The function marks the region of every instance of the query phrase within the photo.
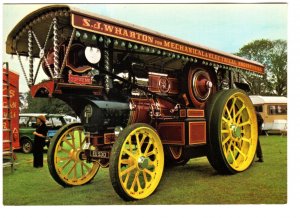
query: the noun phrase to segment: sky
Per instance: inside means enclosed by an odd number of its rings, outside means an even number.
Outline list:
[[[287,40],[287,17],[288,15],[287,4],[198,4],[174,4],[74,4],[72,6],[88,11],[121,20],[154,30],[168,35],[216,49],[231,53],[235,53],[244,45],[254,40],[261,39],[268,39],[273,40],[280,39]],[[39,4],[3,4],[3,34],[2,43],[3,51],[5,51],[5,43],[7,36],[13,27],[25,16],[29,13],[43,6]],[[24,77],[16,57],[12,58],[4,52],[2,60],[10,62],[10,68],[20,73],[20,91],[24,92],[28,90]],[[44,75],[39,75],[38,80],[39,81],[47,77]],[[26,60],[24,59],[22,64],[26,65]]]

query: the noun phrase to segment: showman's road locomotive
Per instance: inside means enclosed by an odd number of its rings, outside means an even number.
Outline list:
[[[102,16],[85,12],[66,5],[52,5],[37,10],[27,16],[13,28],[8,37],[6,50],[8,54],[17,55],[33,97],[55,97],[67,103],[81,119],[82,123],[72,123],[61,128],[52,139],[48,152],[48,163],[50,174],[57,183],[65,187],[82,185],[90,182],[101,168],[109,167],[111,183],[118,195],[125,200],[133,200],[146,198],[155,191],[161,179],[165,164],[184,164],[192,158],[206,156],[213,167],[221,174],[234,174],[248,169],[252,163],[256,152],[257,134],[257,123],[254,108],[245,91],[249,86],[242,82],[245,74],[262,75],[265,69],[261,64],[162,34],[141,27]],[[50,80],[34,84],[41,67]],[[23,63],[22,56],[28,57],[29,66],[28,75]]]

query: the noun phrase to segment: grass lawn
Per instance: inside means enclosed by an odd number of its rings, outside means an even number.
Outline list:
[[[108,169],[100,169],[93,181],[89,184],[78,187],[64,188],[57,184],[52,178],[48,170],[45,152],[44,157],[44,168],[32,168],[32,154],[26,155],[21,153],[17,153],[17,163],[15,172],[11,173],[10,168],[3,168],[3,205],[125,205],[147,205],[192,204],[287,204],[287,137],[275,136],[260,136],[265,163],[253,163],[252,167],[243,173],[229,176],[219,175],[211,166],[205,157],[190,160],[185,166],[174,167],[165,169],[161,182],[154,194],[143,200],[131,202],[124,202],[114,191],[110,181]]]

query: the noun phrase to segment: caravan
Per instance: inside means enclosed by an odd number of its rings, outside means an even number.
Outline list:
[[[255,107],[256,111],[260,113],[264,121],[263,127],[262,130],[266,132],[267,135],[270,132],[284,133],[287,129],[287,97],[279,96],[267,96],[251,95],[253,96],[249,96],[251,100]]]

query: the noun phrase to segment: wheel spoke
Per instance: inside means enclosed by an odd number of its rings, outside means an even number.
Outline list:
[[[145,188],[147,186],[148,182],[147,176],[145,171],[143,171],[143,176],[145,183]]]
[[[239,155],[240,153],[243,157],[245,161],[246,158],[246,155],[240,150],[238,146],[233,147],[239,152]]]
[[[82,133],[84,133],[80,130],[78,130],[79,134],[79,140],[80,148],[84,147],[83,146]],[[84,136],[84,138],[85,138],[85,137]]]
[[[81,162],[81,175],[84,175],[84,164],[85,163]]]
[[[135,165],[133,165],[129,167],[121,172],[120,173],[121,177],[122,176],[129,173],[131,171],[136,168]]]
[[[148,164],[148,166],[151,166],[155,167],[156,161],[149,161]],[[148,167],[148,168],[149,168],[150,167]]]
[[[127,165],[131,162],[127,159],[121,159],[120,163],[123,164]]]
[[[76,165],[76,163],[75,161],[71,168],[67,173],[66,175],[69,176],[73,170]]]
[[[132,141],[130,136],[128,139],[129,150],[132,154],[133,153],[133,149],[132,151],[133,146]],[[125,147],[126,147],[126,146],[125,145]]]
[[[63,161],[70,160],[70,157],[58,157],[56,158],[57,162],[62,162]]]
[[[230,119],[231,121],[232,119],[232,117],[228,108],[226,104],[225,108],[226,112],[227,112],[228,116]]]
[[[63,152],[69,154],[70,151],[65,149],[61,146],[59,148],[59,152]]]
[[[236,160],[234,155],[232,151],[230,149],[229,151],[233,161],[233,163],[236,167],[237,165]]]
[[[228,142],[231,138],[231,136],[229,134],[222,142],[222,146],[224,146],[226,142]]]
[[[241,122],[242,114],[241,114],[237,117],[236,122],[237,125]]]
[[[128,155],[136,159],[136,155],[134,154],[130,151],[126,149],[124,149],[123,152]]]
[[[69,135],[71,138],[71,143],[73,148],[76,148],[75,143],[74,131],[70,132],[69,131]]]
[[[231,123],[230,120],[226,119],[223,115],[222,118],[222,119],[225,123],[229,123],[230,124]]]
[[[82,140],[81,142],[80,140],[80,144],[81,148],[82,148],[84,144],[85,144],[87,140],[86,141],[86,137],[85,136]]]
[[[129,180],[130,174],[131,173],[127,173],[124,181],[123,182],[126,186]]]
[[[138,170],[135,175],[136,179],[136,181],[138,189],[137,191],[140,191],[142,189],[139,177],[140,172]]]
[[[239,139],[235,141],[234,146],[240,148],[241,148],[242,142],[241,144],[241,139]]]
[[[146,168],[145,167],[144,172],[151,176],[152,179],[154,172],[152,172],[148,169]]]
[[[148,157],[152,155],[155,155],[156,154],[155,150],[153,150],[149,152],[146,154],[145,152],[145,156]]]
[[[230,132],[228,129],[224,130],[223,128],[221,131],[222,134],[229,134]]]
[[[69,140],[68,140],[66,136],[65,136],[63,140],[63,142],[67,143],[68,145],[74,149],[75,149],[74,143],[73,145]]]
[[[77,179],[77,164],[75,164],[74,171],[74,178]]]
[[[243,137],[240,139],[246,142],[251,143],[251,139],[245,138],[247,137]]]
[[[238,115],[239,117],[239,115],[246,107],[244,104],[238,111],[235,115],[234,117],[234,121]]]
[[[134,192],[134,188],[136,183],[137,183],[137,180],[136,173],[138,173],[137,171],[134,176],[134,178],[129,189],[130,190],[133,192]]]
[[[235,143],[231,140],[228,146],[226,148],[226,144],[223,145],[223,149],[225,152],[223,153],[227,154],[224,156],[228,157],[230,148],[231,148],[232,143]]]
[[[139,134],[135,133],[135,135],[137,146],[136,145],[138,153],[139,154],[141,154],[141,142],[139,140]]]
[[[87,173],[88,173],[93,169],[84,162],[82,162],[84,167],[87,169]]]
[[[147,136],[148,135],[143,135],[143,136],[140,142],[140,147],[142,147],[142,145],[143,145],[145,140]]]
[[[235,115],[235,105],[237,98],[238,97],[234,97],[233,100],[231,107],[229,112],[231,113],[233,110],[233,118]]]
[[[150,138],[149,141],[144,152],[144,154],[147,154],[152,144],[152,140]]]
[[[62,172],[67,165],[71,162],[71,159],[69,159],[66,163],[62,164],[64,165],[59,168],[61,171]]]
[[[250,123],[251,125],[250,120],[248,120],[242,123],[239,123],[238,126],[241,127],[246,125],[250,125]]]

